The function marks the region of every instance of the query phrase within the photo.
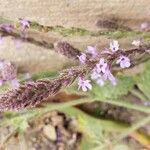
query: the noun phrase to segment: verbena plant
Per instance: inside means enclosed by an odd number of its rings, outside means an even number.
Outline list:
[[[3,38],[7,36],[13,37],[13,40],[17,40],[25,42],[30,42],[50,49],[53,48],[56,52],[66,56],[77,61],[78,65],[64,70],[58,73],[54,73],[48,72],[44,74],[34,75],[31,77],[32,81],[26,81],[26,80],[19,82],[17,75],[17,68],[15,64],[7,60],[1,59],[0,64],[1,78],[0,82],[2,89],[6,82],[10,82],[12,86],[12,90],[6,91],[0,95],[0,111],[5,112],[5,118],[1,123],[1,125],[14,125],[18,131],[24,131],[28,126],[28,120],[52,110],[57,110],[63,112],[67,115],[75,116],[78,122],[78,127],[81,132],[86,135],[83,139],[82,145],[83,149],[94,149],[105,149],[106,145],[114,144],[123,138],[129,135],[142,126],[150,122],[150,116],[147,117],[132,126],[126,125],[113,121],[100,119],[90,116],[76,108],[71,107],[73,106],[85,103],[90,103],[98,101],[131,109],[142,112],[149,115],[150,113],[149,104],[150,94],[149,96],[150,80],[150,65],[149,61],[150,45],[138,40],[133,41],[134,48],[124,50],[119,44],[117,40],[112,40],[107,48],[100,50],[93,46],[88,46],[86,51],[81,51],[64,41],[60,41],[53,44],[44,41],[40,41],[35,38],[28,35],[28,29],[32,30],[32,27],[35,27],[35,23],[21,18],[18,23],[15,25],[11,23],[4,23],[0,25],[1,41],[2,43]],[[78,93],[82,97],[76,100],[57,104],[50,103],[46,104],[41,108],[36,108],[37,105],[45,101],[50,96],[57,94],[62,89],[69,93]],[[123,73],[124,69],[132,68],[143,62],[147,62],[144,72],[138,75],[132,76],[128,76]],[[129,94],[129,92],[143,101],[143,105],[140,106],[126,101],[124,96]],[[108,135],[104,136],[103,131],[110,131],[121,132],[118,138],[112,142],[109,141]],[[9,116],[7,111],[12,111]],[[40,28],[39,24],[36,25]]]

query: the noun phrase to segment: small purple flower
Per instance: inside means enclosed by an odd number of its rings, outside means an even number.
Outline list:
[[[0,85],[1,87],[4,83],[3,80],[0,79]]]
[[[17,50],[18,49],[21,47],[22,40],[18,38],[13,38],[14,44]]]
[[[91,90],[92,89],[92,85],[90,83],[91,81],[90,80],[86,80],[82,77],[79,77],[78,87],[79,85],[78,89],[80,89],[81,88],[85,93],[88,89]]]
[[[105,83],[103,79],[102,78],[98,78],[100,79],[96,80],[96,83],[100,86],[104,86]]]
[[[97,53],[96,46],[92,47],[93,46],[88,46],[87,49],[87,53],[93,54],[91,55],[94,57],[98,56],[97,55]]]
[[[3,42],[3,38],[1,34],[0,36],[0,44],[4,43]]]
[[[14,28],[14,26],[10,24],[1,24],[0,27],[1,29],[7,31],[7,32],[11,32]]]
[[[11,83],[12,88],[15,89],[19,88],[19,84],[20,85],[17,79],[14,79],[10,81]]]
[[[150,53],[150,49],[144,51],[147,52],[149,55]]]
[[[20,19],[20,23],[21,25],[23,30],[24,30],[30,27],[30,21],[26,20],[27,19],[20,18],[19,21]]]
[[[120,64],[121,69],[122,68],[126,68],[130,67],[131,63],[130,64],[130,59],[128,57],[124,56],[120,56],[118,60],[117,59],[116,64]]]
[[[110,50],[113,52],[115,52],[119,50],[119,44],[117,40],[112,40],[114,41],[110,42]]]
[[[104,59],[105,58],[101,58],[98,64],[96,64],[96,71],[99,73],[105,73],[106,70],[108,65],[107,64]]]
[[[103,86],[104,85],[104,81],[102,77],[102,74],[97,72],[98,71],[94,68],[91,74],[91,79],[96,81],[96,82],[99,86]]]
[[[146,22],[145,22],[141,24],[141,27],[140,27],[142,31],[145,31],[149,28],[149,24]]]
[[[144,104],[146,106],[150,106],[150,101],[145,101]]]
[[[96,81],[96,83],[100,86],[104,86],[106,80],[112,81],[110,82],[114,85],[116,85],[117,84],[116,79],[112,74],[109,69],[108,66],[103,74],[102,72],[100,73],[98,73],[95,68],[93,70],[91,75],[91,79]]]
[[[108,68],[103,76],[103,79],[106,80],[110,80],[113,85],[115,86],[117,83],[116,79],[110,71]]]
[[[85,64],[86,60],[86,55],[87,54],[83,53],[79,56],[78,57],[81,64]]]
[[[0,85],[2,85],[6,83],[6,82],[10,82],[13,88],[18,88],[19,84],[19,83],[16,78],[17,76],[17,68],[15,64],[7,60],[0,60],[0,77],[1,77],[0,81]]]
[[[91,74],[91,78],[92,80],[96,80],[102,76],[95,70],[97,69],[94,69]]]

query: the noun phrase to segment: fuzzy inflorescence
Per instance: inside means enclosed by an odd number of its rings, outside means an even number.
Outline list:
[[[69,43],[65,42],[56,42],[54,45],[55,50],[56,52],[61,54],[69,58],[72,58],[77,59],[78,57],[76,56],[81,55],[81,52],[77,49],[70,45]]]
[[[59,90],[62,84],[58,81],[41,80],[41,81],[32,82],[28,82],[25,84],[20,86],[18,89],[14,90],[14,89],[0,96],[0,111],[13,110],[20,110],[24,108],[31,107],[33,107],[40,103],[42,100],[55,93]]]
[[[4,59],[0,60],[0,84],[1,86],[7,82],[10,82],[13,88],[18,88],[19,84],[18,80],[17,79],[17,68],[15,64],[15,63],[12,62]]]
[[[21,85],[16,89],[13,89],[8,92],[7,92],[4,94],[0,95],[0,111],[13,110],[21,110],[25,108],[32,107],[33,107],[45,100],[48,96],[53,95],[56,93],[64,86],[70,85],[78,76],[85,73],[85,70],[80,68],[70,68],[72,69],[68,69],[61,72],[59,77],[55,79],[51,80],[46,80],[30,81],[25,83]]]

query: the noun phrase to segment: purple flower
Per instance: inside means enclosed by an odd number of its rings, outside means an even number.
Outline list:
[[[18,49],[21,47],[22,40],[18,38],[13,38],[14,44],[17,50]]]
[[[130,64],[130,59],[128,57],[124,56],[120,56],[118,60],[117,59],[116,64],[120,64],[121,69],[122,68],[126,68],[130,67],[131,63]]]
[[[2,85],[6,83],[6,82],[10,82],[13,88],[18,88],[19,84],[19,83],[16,78],[17,76],[17,68],[15,64],[7,60],[0,60],[0,78],[1,76],[0,83],[1,81],[0,85]]]
[[[117,83],[116,79],[110,71],[108,68],[103,76],[103,79],[106,80],[112,81],[110,82],[115,86]]]
[[[149,24],[147,22],[143,22],[145,23],[142,23],[140,29],[141,27],[141,30],[145,31],[149,28]]]
[[[30,27],[30,21],[26,20],[27,19],[20,18],[19,21],[20,19],[20,23],[21,25],[23,30],[24,30]]]
[[[145,101],[144,104],[146,106],[150,106],[150,101]]]
[[[112,81],[110,82],[114,85],[116,85],[117,84],[116,79],[112,74],[109,69],[108,66],[103,74],[102,72],[100,73],[98,73],[95,68],[93,70],[91,75],[91,79],[96,81],[96,83],[100,86],[104,86],[106,80]]]
[[[1,87],[4,83],[3,80],[0,79],[0,85]]]
[[[108,68],[108,64],[105,62],[104,58],[101,58],[98,64],[96,64],[96,66],[92,71],[91,75],[91,79],[96,81],[96,82],[99,86],[103,86],[104,85],[106,80],[110,80],[115,86],[115,81],[116,81],[112,74],[110,72]]]
[[[81,88],[85,93],[88,89],[91,90],[92,89],[92,85],[90,83],[91,81],[90,80],[86,80],[82,77],[79,77],[78,87],[79,85],[78,89],[80,89]]]
[[[87,53],[93,54],[92,55],[93,57],[97,56],[97,53],[96,46],[92,47],[93,46],[88,46],[87,49]]]
[[[3,38],[1,34],[0,36],[0,44],[2,44],[3,40]]]
[[[98,73],[96,69],[94,68],[91,74],[91,79],[96,81],[96,82],[99,86],[103,86],[104,85],[104,81],[102,77],[102,74]]]
[[[12,88],[15,89],[19,88],[19,84],[20,85],[17,79],[14,79],[10,81]]]
[[[92,80],[96,80],[102,76],[95,70],[97,69],[93,69],[92,73],[91,74],[91,78]]]
[[[86,55],[87,54],[83,53],[79,56],[78,57],[81,64],[85,64],[86,60]]]
[[[0,27],[1,29],[7,31],[7,32],[11,32],[14,28],[14,26],[10,24],[1,24]]]
[[[117,40],[112,40],[114,41],[110,42],[110,50],[113,52],[115,52],[119,50],[119,44]]]
[[[107,66],[108,66],[104,59],[105,58],[101,58],[98,64],[96,64],[96,71],[99,73],[105,73]]]
[[[96,83],[100,86],[104,86],[105,83],[103,79],[102,78],[98,78],[100,79],[96,80]]]
[[[144,51],[147,52],[149,55],[150,53],[150,49]]]

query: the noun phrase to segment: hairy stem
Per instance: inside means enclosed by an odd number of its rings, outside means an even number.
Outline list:
[[[150,114],[150,109],[147,107],[137,105],[133,104],[130,103],[125,101],[126,100],[105,100],[99,99],[96,101],[98,101],[111,104],[114,105],[127,108],[130,109],[131,109],[142,112]]]
[[[111,144],[111,146],[114,145],[115,145],[119,142],[124,138],[128,136],[132,133],[134,132],[145,125],[149,123],[150,123],[150,116],[146,117],[138,122],[134,124],[130,127],[125,130],[119,137],[110,143],[109,141],[109,144],[101,146],[96,147],[94,150],[102,150],[108,148]]]
[[[146,97],[143,93],[136,89],[132,89],[130,92],[131,94],[137,97],[142,101],[146,101],[148,99]]]
[[[149,116],[147,117],[146,117],[138,122],[134,124],[128,129],[126,130],[128,131],[126,131],[120,135],[117,141],[117,143],[119,139],[120,140],[124,138],[132,133],[145,125],[149,123],[150,123],[150,116]]]

